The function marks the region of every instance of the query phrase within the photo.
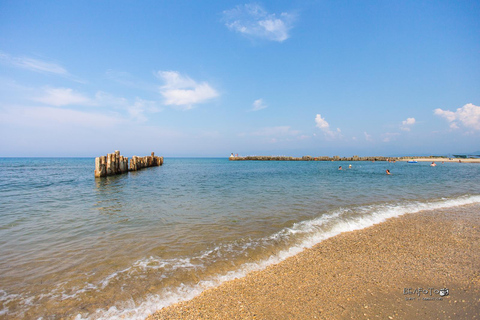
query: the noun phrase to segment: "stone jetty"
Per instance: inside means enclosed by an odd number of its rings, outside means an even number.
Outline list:
[[[331,157],[325,156],[314,157],[310,156],[297,157],[279,156],[250,156],[240,157],[230,156],[229,159],[231,161],[243,161],[247,160],[266,161],[395,161],[400,160],[400,158],[394,157],[372,156],[374,157],[361,157],[357,156],[349,157],[343,157],[335,156]]]
[[[95,157],[95,177],[97,178],[110,176],[120,174],[126,173],[130,171],[136,171],[146,167],[159,166],[163,165],[164,157],[155,156],[153,151],[150,156],[139,157],[137,156],[133,156],[129,163],[128,157],[121,156],[119,151],[117,150],[113,153],[107,154],[107,156]]]

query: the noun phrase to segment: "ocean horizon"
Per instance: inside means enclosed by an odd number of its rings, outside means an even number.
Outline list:
[[[404,214],[480,203],[479,165],[467,163],[437,163],[437,167],[430,167],[428,163],[342,161],[322,162],[230,161],[226,158],[166,157],[163,165],[121,175],[94,179],[94,157],[76,158],[64,157],[0,158],[0,316],[6,318],[143,319],[154,311],[177,302],[193,298],[204,290],[279,262],[337,234],[364,228]],[[393,174],[385,175],[387,168]]]

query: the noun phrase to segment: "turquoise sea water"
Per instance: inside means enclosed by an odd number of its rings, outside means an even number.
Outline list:
[[[79,319],[126,318],[141,319],[157,309],[175,302],[193,297],[205,289],[280,261],[337,233],[366,227],[390,217],[431,209],[480,203],[480,164],[448,163],[430,167],[428,162],[413,164],[402,162],[287,162],[229,161],[225,159],[166,158],[163,166],[102,179],[94,179],[94,158],[0,158],[0,318],[75,318]],[[393,172],[389,177],[385,173],[386,168]],[[337,170],[341,164],[345,170]]]

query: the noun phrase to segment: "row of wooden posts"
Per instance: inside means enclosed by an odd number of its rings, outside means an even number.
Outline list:
[[[126,173],[130,171],[136,171],[146,167],[159,166],[163,165],[163,157],[155,156],[153,151],[150,156],[146,156],[142,157],[134,156],[130,159],[130,165],[128,157],[120,156],[120,151],[117,150],[113,153],[107,154],[107,156],[95,157],[95,176],[96,178],[109,176]]]

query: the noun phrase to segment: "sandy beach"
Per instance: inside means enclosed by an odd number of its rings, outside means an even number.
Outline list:
[[[458,158],[424,158],[420,157],[416,158],[414,157],[410,157],[412,158],[399,159],[396,161],[409,161],[414,160],[420,162],[434,162],[438,164],[439,163],[445,162],[466,163],[480,163],[480,159],[476,158],[464,158],[466,159]]]
[[[480,312],[480,204],[451,208],[405,215],[365,229],[341,234],[326,240],[280,263],[206,291],[192,300],[179,303],[163,309],[146,319],[154,319],[404,319],[408,318],[435,319],[478,319]],[[440,296],[440,289],[448,289],[448,295]]]

